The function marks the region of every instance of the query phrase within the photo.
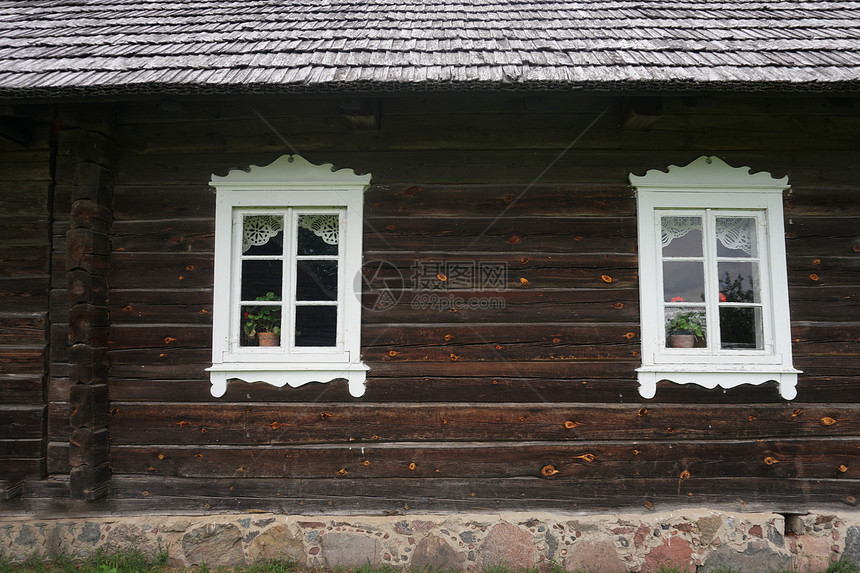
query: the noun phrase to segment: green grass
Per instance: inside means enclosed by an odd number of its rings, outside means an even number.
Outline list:
[[[99,549],[92,555],[83,559],[75,559],[66,555],[57,556],[50,559],[38,554],[31,555],[24,562],[15,562],[6,555],[0,554],[0,573],[209,573],[405,573],[446,573],[416,570],[406,570],[387,565],[379,567],[364,566],[351,569],[319,569],[315,570],[289,562],[281,561],[268,561],[237,569],[216,568],[212,569],[204,565],[188,569],[176,569],[168,567],[168,552],[161,550],[154,559],[135,549],[120,551]],[[849,561],[832,563],[823,573],[860,573],[860,567]],[[485,569],[482,573],[539,573],[538,569],[516,570],[498,566],[494,566]],[[677,567],[659,569],[658,573],[696,573]],[[553,563],[543,573],[567,573],[560,565]],[[721,568],[708,573],[739,573],[731,569]],[[794,573],[791,569],[773,573]],[[586,571],[579,571],[575,573],[589,573]]]
[[[99,547],[90,557],[82,559],[74,559],[67,555],[60,555],[49,559],[42,555],[32,553],[24,562],[14,562],[8,556],[0,555],[0,573],[160,573],[168,570],[167,565],[168,555],[166,551],[162,551],[153,559],[148,558],[145,554],[135,549],[130,549],[123,551],[107,550]]]

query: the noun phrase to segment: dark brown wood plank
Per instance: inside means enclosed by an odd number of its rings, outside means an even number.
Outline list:
[[[516,217],[527,215],[553,217],[563,214],[567,216],[635,216],[635,202],[631,191],[626,183],[597,185],[574,184],[552,185],[539,184],[531,186],[503,184],[491,185],[422,185],[372,186],[365,194],[365,217],[381,219],[407,216],[420,217],[442,217],[454,214],[464,217],[486,216],[492,214]]]
[[[0,277],[21,277],[37,275],[47,275],[50,271],[49,267],[50,255],[50,246],[46,244],[39,244],[35,245],[0,245],[0,260],[3,264],[0,268]]]
[[[686,406],[661,404],[591,405],[579,404],[355,404],[332,403],[275,405],[259,404],[164,403],[115,402],[111,404],[111,436],[114,444],[174,444],[221,445],[226,444],[375,443],[400,441],[445,442],[532,440],[614,440],[634,443],[638,440],[717,440],[750,438],[825,437],[860,435],[860,406],[797,406],[789,404],[747,406],[727,405]]]
[[[214,219],[215,203],[214,189],[208,186],[209,177],[190,185],[180,185],[173,183],[154,185],[145,182],[139,185],[116,185],[114,192],[114,215],[117,222],[139,219]]]
[[[841,286],[837,287],[823,286],[813,286],[815,282],[807,277],[798,284],[790,284],[789,291],[789,299],[792,321],[854,321],[860,314],[860,290],[855,286]]]
[[[364,360],[375,362],[428,361],[445,362],[472,361],[579,360],[628,360],[639,356],[639,330],[636,324],[610,324],[579,325],[559,324],[459,325],[429,326],[413,325],[409,326],[369,325],[362,329],[362,355]]]
[[[41,439],[46,407],[42,405],[5,405],[0,405],[0,440],[18,440]]]
[[[148,290],[144,288],[123,289],[112,288],[109,307],[113,324],[128,323],[188,324],[212,325],[212,288],[173,289],[159,288]]]
[[[211,254],[195,253],[146,253],[114,252],[110,258],[111,263],[110,274],[112,288],[123,289],[164,288],[192,288],[211,287],[213,283],[213,259]]]
[[[40,374],[44,371],[45,345],[39,345],[37,346],[4,346],[0,347],[0,374]]]
[[[363,286],[366,291],[399,288],[411,289],[415,292],[439,290],[436,294],[457,293],[468,288],[482,289],[487,297],[500,290],[522,289],[526,284],[530,288],[615,288],[638,287],[636,254],[591,254],[561,255],[492,253],[483,255],[452,253],[442,255],[380,251],[366,251],[363,269]]]
[[[43,384],[43,376],[40,374],[0,374],[0,404],[36,404],[42,402],[44,393]]]
[[[362,319],[364,324],[495,323],[526,323],[557,322],[560,318],[565,322],[604,322],[627,323],[638,319],[638,289],[627,288],[573,289],[541,289],[522,284],[521,288],[503,291],[432,291],[392,290],[390,294],[395,303],[376,312],[363,312]],[[362,298],[364,309],[378,308],[379,291],[365,292]]]
[[[719,388],[711,390],[694,385],[681,385],[668,382],[659,382],[656,397],[647,401],[639,395],[632,364],[626,379],[602,378],[576,378],[564,379],[547,377],[533,378],[478,376],[443,376],[430,373],[423,377],[380,377],[371,372],[363,402],[418,404],[422,402],[532,403],[551,402],[570,402],[616,404],[639,404],[646,407],[655,404],[757,404],[784,403],[775,383],[766,383],[756,386],[744,385],[730,391]],[[209,394],[210,383],[203,370],[199,379],[112,378],[110,388],[111,399],[121,401],[212,402],[253,402],[290,403],[319,401],[352,403],[357,400],[349,394],[345,381],[335,381],[325,384],[311,383],[298,388],[278,388],[262,383],[229,382],[226,395],[216,399]],[[797,398],[791,402],[798,406],[831,402],[852,403],[860,390],[860,377],[819,375],[815,377],[806,372],[799,378]]]
[[[34,345],[46,342],[46,312],[38,312],[22,313],[0,312],[0,344],[25,345]]]
[[[112,249],[117,252],[202,252],[211,253],[214,248],[214,219],[191,219],[185,218],[174,220],[160,219],[156,221],[117,221],[112,225],[111,241]]]
[[[368,251],[381,251],[386,250],[446,254],[465,250],[492,253],[516,253],[525,256],[533,255],[536,251],[546,253],[562,253],[569,258],[584,253],[635,253],[636,222],[634,217],[567,217],[560,213],[554,216],[536,218],[522,217],[404,217],[365,217],[366,225],[375,232],[365,233],[364,248]]]
[[[692,476],[700,477],[845,479],[856,481],[860,475],[860,440],[842,438],[826,440],[768,440],[654,443],[643,439],[633,444],[598,442],[560,444],[544,443],[462,444],[455,448],[446,445],[406,444],[347,446],[218,447],[142,446],[111,446],[111,465],[117,473],[159,475],[175,477],[221,477],[322,478],[339,476],[348,479],[407,478],[495,478],[541,477],[558,481],[587,479],[674,478],[682,480]]]

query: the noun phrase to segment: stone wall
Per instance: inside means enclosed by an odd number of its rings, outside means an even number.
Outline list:
[[[33,553],[85,556],[99,547],[135,548],[154,556],[161,547],[169,552],[171,566],[241,566],[261,560],[286,559],[312,567],[392,566],[416,569],[481,570],[496,564],[518,569],[559,565],[568,570],[606,573],[655,572],[662,566],[675,566],[692,571],[709,571],[729,567],[738,571],[762,572],[789,569],[805,572],[822,572],[832,560],[849,559],[860,564],[860,512],[785,516],[772,513],[725,513],[702,509],[650,514],[575,515],[540,513],[465,514],[379,517],[373,516],[290,516],[260,513],[198,517],[156,516],[50,520],[0,518],[0,540],[4,554],[20,560]]]

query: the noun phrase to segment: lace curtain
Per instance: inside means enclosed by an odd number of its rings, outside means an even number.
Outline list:
[[[260,215],[256,216],[245,216],[243,227],[243,253],[253,246],[260,246],[265,244],[273,237],[283,230],[283,216]],[[310,215],[304,214],[299,216],[298,221],[299,227],[309,230],[322,239],[326,243],[332,245],[338,244],[339,236],[339,218],[337,214]]]
[[[740,218],[718,217],[716,221],[716,235],[721,244],[729,249],[744,251],[748,256],[752,254],[753,233],[756,226],[752,224],[753,219],[744,217]],[[663,249],[669,245],[673,240],[684,236],[694,230],[702,230],[702,217],[663,217],[661,221],[661,241]]]

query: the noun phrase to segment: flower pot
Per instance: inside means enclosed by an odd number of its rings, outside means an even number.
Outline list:
[[[669,343],[671,348],[693,348],[695,343],[695,335],[691,333],[670,333],[669,338]]]
[[[271,347],[279,345],[279,337],[277,334],[270,332],[257,332],[258,343],[260,347],[267,346]]]

